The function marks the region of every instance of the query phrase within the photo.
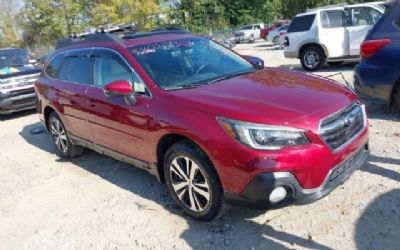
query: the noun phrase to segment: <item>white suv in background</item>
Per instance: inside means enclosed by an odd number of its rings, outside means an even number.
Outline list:
[[[311,10],[305,13],[297,15],[291,24],[287,32],[285,40],[285,48],[284,53],[286,58],[299,58],[303,67],[306,71],[313,71],[317,70],[327,62],[329,65],[339,65],[345,61],[356,61],[360,59],[360,45],[371,28],[379,19],[384,11],[384,7],[378,3],[364,3],[362,4],[329,6]]]
[[[243,26],[238,30],[235,33],[235,38],[237,43],[244,42],[242,41],[247,41],[251,43],[260,38],[260,30],[264,28],[264,24],[260,23],[258,24],[252,24]]]

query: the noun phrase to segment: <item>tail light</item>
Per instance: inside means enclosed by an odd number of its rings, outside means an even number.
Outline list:
[[[280,36],[285,35],[285,32],[280,32],[279,34]]]
[[[379,39],[377,40],[373,40],[365,41],[361,44],[361,48],[360,49],[362,58],[370,58],[374,55],[380,50],[392,42],[391,41],[390,39]]]

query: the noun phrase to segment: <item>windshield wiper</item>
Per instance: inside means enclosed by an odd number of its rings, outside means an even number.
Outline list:
[[[207,83],[210,84],[215,83],[223,80],[230,79],[234,77],[247,74],[255,72],[255,70],[253,71],[254,70],[251,70],[247,71],[242,71],[226,74],[220,77],[213,79]]]
[[[218,82],[224,80],[228,79],[241,75],[243,75],[255,72],[255,70],[245,70],[247,71],[242,71],[226,74],[211,80],[207,81],[203,81],[185,84],[178,86],[164,89],[167,90],[173,90],[190,89],[199,87],[207,85]]]
[[[174,87],[167,88],[164,90],[175,90],[186,89],[190,89],[200,87],[205,85],[207,84],[201,83],[193,83],[189,84],[186,84]]]

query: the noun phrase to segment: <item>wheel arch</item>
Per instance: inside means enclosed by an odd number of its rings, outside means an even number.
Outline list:
[[[393,86],[392,89],[390,93],[389,105],[392,106],[394,105],[395,100],[395,96],[398,90],[399,92],[400,90],[400,79],[399,77]]]
[[[53,108],[50,106],[46,106],[44,109],[43,114],[45,125],[47,130],[49,130],[49,120],[50,114],[54,112],[55,113],[57,113],[54,108]]]
[[[165,155],[169,148],[170,148],[175,144],[182,141],[185,141],[189,143],[199,150],[199,152],[203,154],[203,155],[209,162],[216,173],[218,178],[218,181],[222,187],[220,178],[218,172],[209,156],[208,155],[205,149],[195,140],[185,135],[178,133],[170,133],[163,135],[158,142],[157,147],[157,172],[160,182],[164,183],[165,182],[164,173],[164,159]]]
[[[322,49],[323,52],[324,50],[325,57],[328,58],[329,56],[327,48],[323,45],[314,41],[308,41],[310,42],[303,43],[300,47],[298,51],[299,51],[298,56],[299,54],[299,60],[300,58],[302,53],[305,48],[313,46],[316,46]]]

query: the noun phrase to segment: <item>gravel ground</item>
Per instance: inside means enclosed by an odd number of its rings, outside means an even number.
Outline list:
[[[70,162],[61,160],[55,155],[49,136],[45,134],[32,135],[29,131],[40,126],[37,116],[32,111],[0,118],[0,249],[211,249],[400,249],[400,114],[375,101],[367,100],[370,121],[371,155],[367,163],[344,184],[332,192],[328,197],[307,206],[293,206],[278,210],[264,212],[232,208],[215,221],[207,223],[196,221],[182,214],[169,198],[165,187],[149,174],[130,166],[90,151]],[[250,45],[239,45],[235,49],[243,54],[259,56],[265,60],[267,66],[281,66],[299,69],[298,60],[284,60],[283,52],[261,42]],[[351,82],[353,64],[348,66],[324,68],[319,74],[327,76],[342,72],[344,76],[334,76],[343,83],[343,78]]]

